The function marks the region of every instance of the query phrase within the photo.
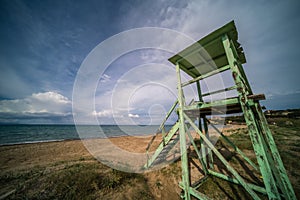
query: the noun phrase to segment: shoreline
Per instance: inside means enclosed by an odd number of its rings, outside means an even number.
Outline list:
[[[16,143],[12,143],[0,144],[0,147],[11,146],[24,145],[37,144],[44,143],[48,143],[70,141],[76,141],[80,140],[82,141],[86,140],[101,139],[121,138],[124,137],[152,137],[153,135],[154,134],[148,135],[123,135],[107,137],[102,137],[84,138],[77,138],[59,139],[48,140],[32,141],[28,141]]]
[[[6,143],[0,144],[0,147],[14,146],[19,145],[27,145],[31,144],[48,143],[56,142],[71,141],[81,140],[100,139],[108,139],[113,138],[132,137],[151,137],[155,135],[155,133],[144,133],[146,134],[132,135],[114,135],[107,137],[100,137],[82,138],[78,137],[78,138],[73,137],[75,138],[57,139],[42,140],[32,141],[27,141],[12,143]],[[243,124],[227,124],[229,125],[224,125],[223,130],[223,132],[228,132],[226,131],[234,129],[239,128],[243,128],[247,126]],[[209,129],[213,130],[214,129],[210,127]]]

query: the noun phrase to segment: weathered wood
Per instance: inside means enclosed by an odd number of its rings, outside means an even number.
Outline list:
[[[265,100],[266,98],[264,94],[254,94],[246,96],[249,98],[247,99],[251,99],[256,101],[261,100]]]

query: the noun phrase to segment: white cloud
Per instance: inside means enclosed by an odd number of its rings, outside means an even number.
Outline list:
[[[60,118],[67,117],[69,121],[72,114],[71,111],[71,101],[66,97],[56,92],[48,91],[50,92],[38,93],[33,93],[32,95],[22,99],[6,100],[0,100],[0,120],[7,119],[14,119],[14,122],[22,122],[25,120],[35,118],[48,119],[53,118],[54,122]]]
[[[163,110],[167,111],[175,100],[177,95],[176,84],[177,84],[176,75],[174,68],[168,68],[159,64],[152,64],[152,66],[148,63],[165,63],[168,58],[162,49],[176,49],[180,50],[188,45],[186,41],[172,36],[170,40],[166,40],[162,30],[161,37],[151,37],[151,41],[158,41],[159,46],[155,50],[139,51],[138,58],[125,59],[126,62],[114,64],[118,64],[122,66],[122,70],[117,68],[110,71],[115,76],[112,78],[105,74],[101,77],[100,82],[105,82],[110,81],[110,83],[105,85],[101,92],[96,93],[95,101],[95,110],[99,110],[93,114],[98,117],[113,116],[115,120],[111,123],[130,123],[129,119],[135,122],[140,122],[144,119],[150,118],[154,121],[158,121],[164,115],[159,115]],[[154,5],[160,13],[155,17],[149,18],[146,24],[144,19],[136,17],[141,9],[136,9],[131,14],[135,15],[135,26],[142,24],[146,26],[157,26],[170,28],[179,31],[192,37],[197,40],[219,27],[235,18],[240,35],[240,40],[243,46],[248,48],[242,38],[247,38],[247,42],[254,38],[249,36],[254,33],[250,29],[254,27],[253,12],[249,7],[250,4],[236,4],[230,7],[225,3],[221,1],[212,2],[208,1],[196,1],[192,0],[181,6],[173,4],[162,6],[158,4]],[[206,87],[202,88],[204,93],[216,90],[223,88],[223,82],[214,77],[205,80]],[[199,99],[191,89],[185,92],[186,102],[189,103],[192,98]],[[139,115],[139,118],[132,119],[133,113]],[[225,8],[237,11],[235,12],[228,12]],[[255,66],[245,70],[249,70],[255,71]],[[113,92],[109,94],[104,94],[109,89]],[[141,60],[140,64],[130,60]],[[162,107],[156,108],[152,107],[157,104]],[[94,107],[87,112],[90,113],[94,110]],[[167,52],[172,55],[178,52]],[[255,10],[258,10],[258,6],[254,5]],[[224,85],[228,83],[224,78]],[[218,99],[220,97],[215,95],[214,98]],[[127,67],[132,62],[131,68]],[[259,10],[260,16],[262,16],[260,8]],[[170,46],[176,46],[176,48],[170,48]],[[141,66],[146,63],[150,65]],[[83,84],[88,86],[91,84]],[[79,96],[82,97],[82,92]],[[89,99],[94,98],[89,96]],[[261,18],[256,16],[254,18]],[[232,80],[231,73],[230,80]],[[109,88],[108,85],[113,86]],[[118,80],[112,80],[118,78]]]
[[[186,20],[187,14],[188,12],[185,8],[184,10],[182,9],[169,6],[170,7],[164,8],[162,9],[160,15],[164,18],[161,22],[161,26],[164,27],[172,27],[176,26],[177,27],[182,25],[182,21]]]
[[[176,74],[174,66],[154,63],[150,63],[134,67],[125,73],[117,80],[112,81],[112,89],[108,92],[100,92],[102,88],[98,88],[99,90],[96,95],[95,100],[95,110],[91,112],[93,116],[97,116],[100,123],[107,123],[106,118],[110,118],[111,123],[124,124],[130,124],[134,123],[143,124],[159,124],[176,99],[177,93],[176,85],[177,86]],[[194,91],[190,88],[186,93],[187,102],[194,97]],[[107,90],[110,89],[106,86],[100,86],[98,87],[103,87]],[[185,77],[182,77],[183,81],[187,81]],[[152,55],[150,53],[144,56]]]
[[[42,102],[54,102],[60,104],[68,104],[72,102],[66,97],[65,97],[62,95],[58,93],[49,91],[50,92],[40,93],[36,93],[32,94],[31,98],[34,99],[36,99]]]
[[[167,59],[167,58],[171,56],[170,53],[168,53],[158,49],[152,49],[150,50],[144,50],[140,52],[140,58],[141,58],[143,62],[148,63],[164,63],[168,62]]]
[[[137,114],[132,114],[130,113],[129,112],[128,117],[133,118],[138,118],[141,117]]]
[[[105,83],[111,80],[111,76],[107,75],[108,74],[103,74],[100,79],[100,82]]]
[[[98,111],[93,111],[92,114],[93,116],[102,117],[108,117],[112,116],[113,113],[112,110],[110,110],[106,109],[108,110],[104,110],[97,112]]]

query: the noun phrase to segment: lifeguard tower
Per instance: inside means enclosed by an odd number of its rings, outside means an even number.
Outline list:
[[[202,166],[205,176],[214,176],[242,186],[249,194],[254,199],[260,199],[258,193],[266,195],[270,199],[285,199],[292,200],[296,199],[294,192],[288,177],[267,122],[260,105],[259,100],[265,99],[263,94],[255,95],[252,91],[248,80],[243,69],[242,64],[246,63],[245,55],[242,48],[238,42],[238,34],[233,21],[213,32],[169,59],[176,67],[177,79],[178,98],[167,115],[160,127],[159,132],[162,132],[162,140],[154,153],[148,157],[146,168],[152,167],[159,158],[174,142],[179,142],[182,173],[182,180],[179,184],[183,191],[182,197],[187,200],[191,199],[192,196],[201,199],[210,199],[207,195],[200,193],[197,189],[199,185],[191,183],[190,176],[189,160],[187,146],[192,145]],[[250,159],[227,137],[215,126],[209,120],[210,115],[220,114],[224,116],[236,113],[243,113],[256,158],[256,164]],[[247,182],[238,172],[234,167],[232,167],[222,154],[214,145],[210,139],[208,129],[208,124],[234,149],[237,154],[255,170],[256,169],[261,174],[263,185],[257,185]],[[234,85],[230,87],[202,94],[200,81],[212,76],[226,71],[230,70],[233,79]],[[184,92],[183,88],[191,84],[196,84],[199,99],[186,105]],[[208,102],[203,100],[203,97],[232,90],[236,90],[237,97],[214,100]],[[165,132],[164,126],[167,119],[174,110],[178,115],[178,120],[169,132]],[[224,165],[229,173],[225,174],[219,172],[215,169],[214,157],[221,161]],[[190,131],[192,127],[200,138],[200,145],[197,146],[193,137]],[[186,82],[182,82],[181,71],[185,72],[191,79]],[[155,137],[155,135],[147,147],[148,151]]]

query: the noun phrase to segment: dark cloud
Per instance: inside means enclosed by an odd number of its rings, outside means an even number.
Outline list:
[[[73,124],[74,122],[72,113],[60,113],[62,114],[56,113],[46,113],[48,112],[40,113],[12,113],[0,112],[0,124]]]

